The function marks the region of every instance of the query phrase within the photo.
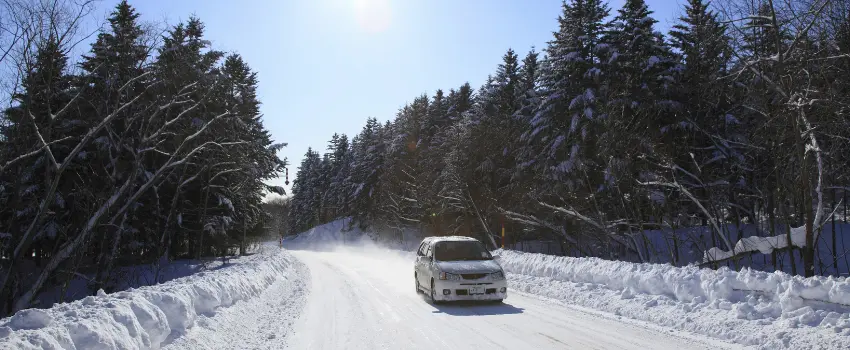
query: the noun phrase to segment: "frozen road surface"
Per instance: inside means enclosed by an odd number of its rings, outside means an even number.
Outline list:
[[[309,267],[308,295],[303,310],[286,342],[289,348],[302,349],[673,349],[721,349],[733,346],[687,333],[669,330],[639,322],[559,304],[514,292],[510,294],[504,304],[476,304],[472,303],[433,305],[421,294],[416,293],[413,280],[412,262],[398,256],[353,251],[333,252],[294,251],[294,255]]]

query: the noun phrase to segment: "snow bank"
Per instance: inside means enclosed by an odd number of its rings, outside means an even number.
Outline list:
[[[273,247],[267,247],[259,253],[238,259],[216,270],[199,273],[157,285],[108,294],[102,292],[71,303],[58,304],[48,309],[31,309],[23,310],[8,318],[0,320],[0,348],[27,349],[157,349],[167,344],[193,327],[199,315],[212,315],[220,308],[257,296],[282,275],[298,277],[294,271],[299,263],[288,253]]]
[[[782,312],[793,311],[803,306],[799,301],[804,300],[838,304],[850,307],[850,282],[847,278],[823,277],[804,278],[779,272],[771,273],[748,269],[736,271],[724,267],[718,270],[702,269],[692,266],[678,267],[662,264],[640,264],[591,258],[558,257],[549,255],[499,250],[500,261],[507,272],[574,282],[602,284],[615,289],[655,295],[665,295],[680,301],[690,302],[699,297],[709,301],[722,299],[733,301],[740,301],[753,294],[785,301],[782,306]]]
[[[158,264],[147,264],[116,267],[114,275],[115,283],[112,290],[116,291],[142,287],[165,282],[175,279],[188,276],[199,272],[220,269],[224,263],[221,259],[203,260],[181,259],[173,261],[162,261]],[[48,308],[52,305],[61,301],[70,302],[85,298],[90,294],[90,281],[95,279],[95,274],[79,274],[69,280],[67,286],[60,284],[44,289],[30,305],[35,308]],[[154,281],[158,278],[158,282]]]
[[[756,345],[768,348],[798,348],[803,347],[850,348],[850,282],[845,278],[824,277],[804,278],[779,272],[770,273],[747,269],[736,271],[725,268],[716,270],[655,264],[639,264],[590,258],[574,258],[500,250],[498,260],[508,274],[511,290],[517,290],[616,314],[699,333],[748,345]]]

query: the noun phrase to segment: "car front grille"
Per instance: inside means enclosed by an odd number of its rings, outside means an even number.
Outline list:
[[[477,273],[479,274],[461,274],[462,278],[466,280],[474,280],[482,278],[488,274],[481,273]]]

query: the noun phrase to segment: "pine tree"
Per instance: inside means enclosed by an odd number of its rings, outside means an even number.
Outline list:
[[[530,119],[534,110],[540,103],[538,87],[539,89],[540,64],[538,60],[539,53],[532,48],[523,59],[519,74],[519,85],[517,89],[517,95],[518,107],[514,114],[514,118],[524,122]]]
[[[119,263],[158,265],[174,258],[225,255],[238,245],[243,253],[250,238],[262,233],[266,220],[261,204],[265,192],[277,189],[264,184],[286,165],[276,154],[283,144],[273,144],[260,116],[256,75],[238,55],[229,55],[222,63],[223,53],[212,49],[203,36],[203,24],[194,18],[167,31],[161,46],[146,47],[136,11],[123,0],[109,17],[109,27],[99,35],[89,54],[80,59],[81,76],[67,74],[66,38],[47,37],[33,42],[32,66],[22,66],[23,77],[11,108],[4,110],[4,124],[0,131],[0,232],[11,234],[3,253],[12,260],[0,281],[0,297],[4,313],[32,306],[41,291],[93,272],[92,291],[138,281],[118,281],[112,267]],[[150,63],[148,50],[157,49],[157,58]],[[43,18],[48,25],[57,18]]]
[[[290,218],[290,232],[301,232],[319,224],[319,210],[320,204],[318,201],[322,189],[317,187],[321,163],[321,159],[318,153],[309,148],[296,174],[292,189],[292,210]]]
[[[350,170],[349,144],[347,136],[335,133],[329,143],[327,149],[329,152],[324,155],[327,160],[326,173],[326,179],[327,185],[326,190],[322,195],[322,207],[325,208],[324,213],[328,220],[336,218],[345,213],[347,198],[347,190],[345,186],[345,180],[349,176]]]
[[[283,170],[286,164],[277,157],[277,151],[285,145],[273,143],[270,133],[263,126],[261,121],[260,104],[256,92],[258,82],[257,75],[238,54],[228,55],[220,69],[221,79],[224,95],[219,100],[224,110],[234,115],[235,118],[228,119],[229,123],[222,124],[223,128],[217,133],[216,138],[220,143],[229,142],[234,144],[221,151],[216,159],[212,156],[205,159],[213,177],[223,177],[227,182],[229,190],[225,196],[236,198],[239,222],[242,226],[242,236],[237,238],[241,244],[240,251],[244,252],[247,228],[251,228],[253,235],[262,234],[262,230],[258,226],[263,222],[260,214],[262,201],[266,192],[275,190],[264,183]],[[218,176],[225,171],[230,173]]]
[[[91,55],[83,57],[83,62],[79,65],[86,71],[86,75],[90,82],[90,95],[98,97],[97,101],[101,102],[102,106],[92,106],[102,113],[108,113],[118,102],[127,100],[128,96],[136,96],[144,85],[144,80],[138,81],[118,93],[121,86],[143,74],[143,65],[148,57],[148,47],[141,42],[143,32],[138,23],[139,14],[130,6],[126,0],[122,0],[108,18],[111,30],[100,33],[96,41],[92,46]]]
[[[560,30],[554,33],[554,40],[550,42],[546,50],[548,56],[541,70],[541,101],[531,117],[526,119],[527,127],[522,137],[529,145],[525,150],[523,165],[533,165],[533,170],[555,180],[575,182],[576,177],[571,175],[575,170],[583,168],[583,164],[596,154],[593,150],[596,131],[592,130],[594,122],[599,116],[597,99],[603,94],[600,90],[600,41],[605,28],[602,21],[608,14],[608,7],[598,0],[577,0],[563,4],[563,12],[559,19]]]
[[[384,157],[384,170],[380,179],[381,184],[380,209],[385,222],[396,228],[401,228],[407,225],[416,225],[424,219],[425,214],[423,210],[426,200],[426,188],[423,181],[425,169],[420,168],[423,149],[427,149],[428,141],[424,137],[427,133],[426,128],[429,110],[429,98],[425,95],[421,95],[400,110],[389,128],[385,128],[384,133],[389,132],[388,147]]]
[[[430,192],[434,198],[434,202],[428,212],[431,216],[430,220],[434,226],[434,234],[439,235],[458,232],[459,216],[466,215],[462,199],[466,192],[461,191],[466,188],[461,184],[467,177],[461,177],[460,163],[457,159],[466,154],[469,150],[464,150],[465,145],[461,142],[467,141],[469,120],[468,115],[473,104],[472,96],[473,90],[468,82],[457,89],[451,89],[446,99],[445,126],[437,134],[433,142],[437,158],[434,162],[440,164],[439,171],[432,175],[435,179],[430,185]],[[468,163],[463,163],[465,170]]]
[[[685,14],[673,28],[670,34],[673,45],[681,58],[681,68],[678,74],[677,97],[686,108],[681,115],[680,126],[675,132],[670,151],[670,162],[675,165],[674,169],[682,169],[687,172],[673,172],[677,182],[689,188],[690,192],[702,200],[710,200],[713,195],[723,197],[721,192],[728,189],[718,189],[711,191],[700,183],[735,183],[743,164],[735,164],[742,156],[741,150],[734,146],[745,140],[736,131],[738,120],[731,112],[735,109],[730,98],[734,92],[729,81],[724,79],[728,72],[731,54],[726,26],[720,23],[716,15],[703,0],[690,0],[685,9]],[[692,203],[682,202],[693,215],[703,216]],[[691,145],[686,148],[679,145]]]
[[[49,255],[62,230],[66,228],[73,230],[74,225],[79,225],[79,219],[74,215],[79,208],[67,206],[77,199],[84,199],[87,193],[75,188],[81,181],[77,179],[63,180],[50,198],[45,198],[57,176],[54,164],[63,161],[73,145],[69,141],[79,129],[72,121],[76,119],[68,105],[73,103],[75,92],[72,87],[72,77],[67,74],[67,56],[53,36],[38,45],[34,61],[21,82],[20,92],[13,95],[16,104],[4,111],[8,124],[0,136],[4,141],[3,160],[13,159],[19,155],[39,150],[47,143],[51,146],[33,157],[25,158],[5,170],[0,185],[0,193],[5,202],[0,210],[0,230],[11,233],[13,238],[5,247],[14,248],[25,231],[36,221],[34,243],[26,254],[35,257],[39,265],[43,255]],[[48,204],[47,210],[53,212],[49,217],[38,219],[36,215],[43,201]]]
[[[662,148],[670,143],[671,127],[675,127],[677,105],[673,100],[672,87],[674,68],[673,55],[660,33],[654,31],[655,20],[651,17],[652,13],[643,0],[627,0],[611,25],[603,40],[610,48],[605,56],[606,99],[604,132],[599,142],[601,154],[609,158],[604,170],[606,187],[614,186],[619,179],[633,178],[650,170],[647,165],[632,161],[638,156],[660,159],[664,157]],[[661,142],[662,137],[669,137]]]
[[[143,31],[137,22],[139,15],[126,1],[122,1],[115,8],[108,19],[110,25],[109,30],[99,33],[97,40],[92,45],[90,55],[84,56],[80,66],[86,74],[78,83],[85,94],[81,108],[82,123],[89,127],[94,127],[105,117],[120,110],[120,115],[105,127],[98,136],[99,142],[89,145],[86,149],[89,163],[97,165],[87,167],[95,172],[88,179],[94,184],[104,185],[105,190],[116,187],[130,174],[119,169],[131,169],[136,155],[130,150],[137,149],[140,142],[138,131],[142,124],[131,124],[131,116],[144,108],[144,103],[124,106],[142,93],[151,80],[144,78],[145,64],[148,58],[148,48],[141,40]],[[117,247],[120,243],[120,234],[113,228],[106,228],[98,231],[100,245],[97,250],[99,261],[95,284],[91,287],[95,290],[106,287],[106,277],[110,272],[114,251],[109,247]]]
[[[363,225],[367,225],[374,217],[373,206],[378,195],[379,180],[383,172],[383,167],[385,147],[384,138],[384,127],[374,118],[369,118],[361,133],[356,136],[352,143],[352,158],[350,188],[350,193],[352,216]]]

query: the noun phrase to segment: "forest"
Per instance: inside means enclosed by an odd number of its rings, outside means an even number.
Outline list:
[[[557,16],[557,29],[544,49],[519,52],[507,48],[500,63],[480,88],[468,84],[413,97],[386,123],[370,117],[357,135],[334,134],[325,150],[309,148],[299,164],[290,196],[268,205],[278,218],[274,228],[280,235],[291,235],[342,217],[375,233],[375,239],[389,242],[402,240],[406,231],[426,235],[464,235],[478,238],[494,248],[501,246],[501,231],[504,227],[506,248],[523,249],[522,243],[555,244],[559,255],[738,269],[745,267],[803,275],[846,275],[850,270],[846,241],[850,158],[850,1],[838,0],[683,0],[680,15],[668,33],[659,33],[653,13],[643,0],[626,0],[622,8],[612,10],[604,0],[566,0]]]
[[[101,289],[109,292],[126,283],[126,267],[152,266],[153,282],[160,281],[160,267],[176,259],[206,259],[245,253],[246,247],[265,233],[269,217],[262,200],[268,192],[284,193],[282,188],[266,185],[287,166],[276,154],[283,144],[275,144],[264,127],[256,91],[259,77],[238,54],[215,50],[204,37],[204,24],[197,18],[169,26],[143,22],[134,8],[123,0],[112,11],[102,29],[84,42],[88,34],[84,24],[94,19],[95,0],[26,1],[0,0],[0,64],[6,101],[0,115],[0,234],[2,266],[0,277],[0,316],[22,309],[65,300],[70,284],[82,280],[89,296]],[[40,294],[52,291],[59,300],[41,299]]]

